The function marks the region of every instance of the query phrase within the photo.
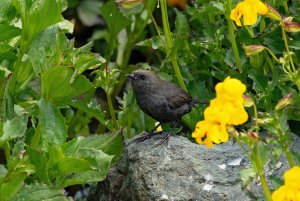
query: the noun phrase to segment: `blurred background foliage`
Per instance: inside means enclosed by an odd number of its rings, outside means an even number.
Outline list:
[[[160,5],[157,0],[148,0],[132,8],[124,8],[112,0],[6,0],[0,2],[0,135],[1,156],[0,175],[0,200],[16,200],[25,196],[30,197],[33,191],[44,191],[35,200],[53,196],[61,200],[68,199],[64,195],[63,188],[80,184],[97,182],[104,179],[109,168],[116,163],[121,156],[124,138],[129,139],[142,132],[153,129],[155,121],[146,115],[138,108],[132,90],[124,75],[141,68],[153,70],[163,79],[178,83],[178,78],[174,72],[174,57],[177,62],[188,92],[196,99],[209,100],[214,98],[214,85],[228,76],[237,78],[247,85],[248,93],[256,103],[262,118],[270,118],[274,112],[274,108],[280,99],[291,92],[296,100],[300,98],[297,87],[283,71],[282,64],[278,63],[265,51],[251,57],[245,55],[242,45],[260,44],[268,47],[278,58],[283,57],[285,46],[278,23],[262,16],[251,29],[254,35],[251,36],[245,27],[234,29],[243,71],[238,70],[231,45],[226,18],[228,14],[227,5],[228,1],[193,0],[185,3],[168,2],[175,7],[168,7],[168,14],[172,43],[172,48],[165,46],[167,38],[164,31]],[[294,21],[300,21],[298,0],[272,0],[268,2],[284,16],[293,16]],[[203,119],[204,106],[199,106],[184,118],[179,128],[189,138],[197,121]],[[299,130],[299,105],[295,104],[280,120],[285,130],[289,131],[289,125],[296,134]],[[289,45],[297,71],[295,81],[299,80],[300,34],[288,33]],[[265,129],[272,129],[272,124],[265,124]],[[239,1],[232,1],[232,7]],[[253,111],[249,109],[249,114],[253,116]],[[163,127],[168,130],[169,124]]]

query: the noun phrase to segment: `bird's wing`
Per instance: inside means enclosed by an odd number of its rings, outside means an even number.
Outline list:
[[[192,101],[192,97],[182,89],[176,85],[172,83],[167,83],[167,82],[166,81],[165,86],[161,87],[165,89],[163,90],[162,90],[170,108],[173,109],[180,107]]]

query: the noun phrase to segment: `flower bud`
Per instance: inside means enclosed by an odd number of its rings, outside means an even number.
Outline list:
[[[300,31],[300,25],[298,23],[294,22],[292,22],[293,17],[292,19],[292,17],[287,17],[283,19],[283,25],[284,29],[288,32],[295,33]]]
[[[115,0],[116,3],[120,6],[126,9],[132,8],[138,5],[145,0]]]
[[[253,100],[250,96],[246,95],[243,96],[244,100],[244,107],[252,107],[254,105],[254,101]]]
[[[184,10],[186,8],[187,0],[168,0],[167,3],[168,1],[168,5],[173,7],[176,6],[180,8],[182,10]]]
[[[243,45],[243,49],[244,49],[247,56],[252,56],[257,54],[264,50],[266,47],[265,47],[261,45],[252,45],[246,46],[248,45]]]
[[[282,109],[292,104],[293,100],[292,98],[292,94],[290,93],[284,97],[280,100],[279,101],[276,106],[275,109],[277,111]]]
[[[252,139],[257,140],[258,138],[259,137],[257,132],[251,131],[253,132],[249,132],[248,135],[248,137]]]
[[[281,21],[282,19],[281,15],[279,13],[276,9],[272,7],[267,3],[268,11],[266,15],[268,17],[275,20]]]

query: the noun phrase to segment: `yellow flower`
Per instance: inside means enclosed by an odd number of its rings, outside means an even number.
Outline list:
[[[217,98],[216,98],[212,100],[211,99],[210,106],[204,110],[204,118],[207,120],[215,120],[221,123],[221,124],[234,125],[239,125],[245,123],[248,119],[248,115],[243,106],[243,98],[240,102],[228,101],[224,101]]]
[[[162,132],[162,127],[160,125],[156,130],[156,132]],[[156,127],[159,123],[160,122],[155,122],[155,125]]]
[[[265,4],[258,0],[245,0],[237,4],[237,6],[231,11],[230,18],[235,21],[238,26],[241,26],[241,22],[240,19],[243,15],[243,24],[246,25],[253,25],[256,23],[257,19],[257,14],[261,14],[264,15],[267,13],[268,9],[268,8]]]
[[[194,132],[192,133],[192,137],[195,138],[196,142],[199,144],[204,144],[208,147],[211,148],[213,145],[213,143],[219,144],[220,143],[228,141],[229,136],[227,132],[226,127],[224,124],[220,124],[219,122],[215,121],[204,120],[202,121],[201,121],[196,124],[196,128]]]
[[[285,172],[284,176],[285,184],[278,189],[272,193],[272,200],[275,201],[300,201],[300,187],[299,183],[300,179],[300,167],[295,166],[286,172]]]
[[[217,84],[215,88],[217,98],[224,101],[232,101],[237,102],[241,104],[243,104],[243,93],[247,92],[246,91],[246,86],[239,80],[234,78],[230,78],[230,76],[228,76],[224,81]]]
[[[174,7],[172,6],[176,6],[183,10],[185,9],[187,2],[187,0],[168,0],[168,5]]]
[[[293,189],[288,187],[289,186],[281,186],[281,187],[272,193],[272,201],[300,201],[300,191],[297,191]]]
[[[300,191],[300,167],[299,167],[296,166],[292,168],[288,171],[284,173],[284,175],[285,185],[291,188],[293,188]]]
[[[228,141],[229,136],[227,130],[227,126],[238,125],[244,123],[248,120],[248,115],[244,108],[244,101],[243,94],[246,90],[246,86],[242,82],[237,79],[228,77],[222,82],[217,84],[215,88],[216,90],[217,97],[210,101],[210,105],[205,109],[204,114],[204,120],[197,123],[196,128],[192,135],[193,138],[196,138],[196,142],[199,144],[204,144],[209,147],[213,147],[213,143],[217,144]]]

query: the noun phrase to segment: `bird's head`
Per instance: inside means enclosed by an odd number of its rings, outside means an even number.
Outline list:
[[[137,70],[128,75],[127,73],[126,77],[130,78],[132,82],[132,84],[134,91],[144,93],[150,90],[152,90],[155,85],[154,83],[159,82],[160,80],[158,76],[153,72],[149,70]]]

